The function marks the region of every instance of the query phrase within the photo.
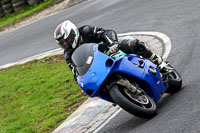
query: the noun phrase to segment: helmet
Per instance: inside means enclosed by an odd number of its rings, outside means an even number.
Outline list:
[[[79,33],[78,29],[71,21],[67,20],[68,21],[65,21],[58,25],[56,29],[55,28],[54,37],[55,38],[57,43],[58,43],[60,47],[64,49],[71,48],[75,49],[77,46],[78,41],[79,37]]]

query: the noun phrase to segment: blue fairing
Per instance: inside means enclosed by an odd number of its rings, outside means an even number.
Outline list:
[[[117,72],[120,72],[133,77],[139,81],[139,86],[143,89],[156,101],[160,98],[160,94],[164,92],[166,87],[164,86],[160,76],[160,74],[157,67],[151,62],[143,58],[138,57],[138,56],[133,54],[129,55],[126,55],[122,57],[117,60],[115,60],[103,53],[99,51],[98,50],[98,45],[94,45],[94,58],[91,66],[86,74],[82,76],[78,76],[77,81],[80,87],[91,97],[95,96],[99,96],[104,99],[112,102],[112,99],[109,98],[109,96],[98,93],[100,92],[99,90],[107,78],[108,77]],[[150,66],[154,67],[157,73],[154,76],[152,73],[149,69]],[[142,59],[143,63],[139,63]]]
[[[98,51],[98,45],[95,45],[94,50],[94,57],[93,62],[90,68],[86,74],[82,76],[78,76],[77,79],[79,85],[86,93],[88,89],[93,90],[93,93],[91,94],[87,94],[91,97],[93,97],[96,93],[100,87],[103,83],[105,79],[106,79],[112,68],[113,67],[108,67],[105,62],[109,59],[114,60],[110,58],[110,57],[105,54]]]
[[[141,81],[140,87],[144,90],[156,101],[160,98],[160,94],[164,92],[165,90],[165,88],[161,79],[158,68],[151,62],[143,58],[138,57],[137,55],[131,54],[132,55],[127,55],[117,61],[116,62],[111,72],[111,74],[117,72],[121,72],[136,78],[137,79]],[[150,65],[151,66],[155,68],[157,72],[156,76],[153,75],[149,69]],[[141,60],[145,61],[144,62],[142,67],[138,67],[139,61]]]

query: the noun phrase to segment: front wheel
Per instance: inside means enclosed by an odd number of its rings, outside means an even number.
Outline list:
[[[139,94],[138,95],[134,94],[128,90],[125,86],[117,85],[113,85],[110,90],[110,95],[116,104],[117,104],[122,108],[128,112],[136,116],[149,119],[150,118],[151,118],[157,114],[157,108],[155,103],[152,98],[151,98],[144,92],[143,92]]]

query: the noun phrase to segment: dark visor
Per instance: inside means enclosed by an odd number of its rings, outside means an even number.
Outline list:
[[[68,39],[64,39],[64,35],[61,37],[57,39],[58,43],[62,48],[66,49],[71,48],[73,43],[75,39],[75,35],[76,36],[74,31],[73,28],[70,32],[68,37],[66,38]]]

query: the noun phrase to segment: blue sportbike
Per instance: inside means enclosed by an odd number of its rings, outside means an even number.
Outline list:
[[[79,46],[73,53],[72,58],[73,63],[76,67],[77,77],[77,82],[82,89],[88,96],[93,97],[99,97],[114,104],[116,104],[128,112],[136,116],[144,118],[151,118],[157,114],[157,110],[156,103],[160,98],[164,92],[170,93],[174,93],[180,89],[182,85],[182,81],[181,77],[178,73],[169,63],[165,62],[163,67],[168,70],[163,73],[159,71],[158,67],[150,61],[144,58],[134,54],[126,54],[119,50],[116,54],[111,54],[107,51],[102,50],[101,44],[90,43]]]

